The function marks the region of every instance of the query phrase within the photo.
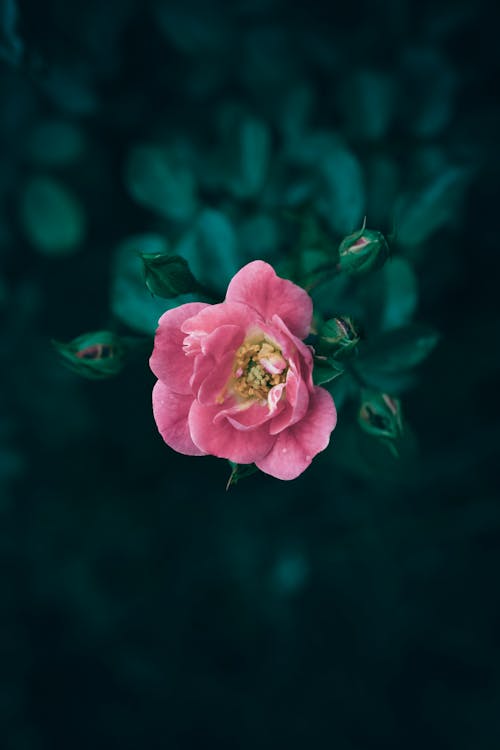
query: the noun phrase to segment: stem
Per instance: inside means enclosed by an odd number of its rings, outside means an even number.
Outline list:
[[[320,274],[319,277],[314,280],[304,287],[307,292],[309,293],[317,287],[331,278],[339,274],[340,272],[337,265],[327,264],[321,266],[314,272]]]

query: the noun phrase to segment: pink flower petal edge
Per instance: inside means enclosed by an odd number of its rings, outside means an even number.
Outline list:
[[[297,478],[311,463],[313,458],[328,446],[331,434],[336,424],[337,416],[335,406],[331,395],[323,388],[315,387],[310,402],[310,407],[303,419],[279,433],[272,449],[262,458],[255,461],[257,467],[264,472],[279,479],[288,480]]]
[[[243,267],[232,279],[227,289],[226,302],[239,302],[256,311],[264,321],[271,321],[274,315],[278,315],[288,327],[292,333],[301,339],[305,338],[310,330],[313,308],[311,299],[305,290],[290,281],[277,276],[272,266],[260,260],[256,260]]]
[[[194,444],[188,425],[188,417],[192,402],[191,397],[173,392],[161,381],[157,381],[153,389],[153,413],[160,433],[168,445],[178,452],[187,455],[197,456],[204,455],[204,451]]]
[[[153,411],[159,432],[170,448],[188,455],[212,455],[243,464],[254,463],[264,472],[279,479],[288,480],[298,477],[310,464],[313,458],[327,447],[336,422],[336,411],[332,397],[325,389],[312,385],[313,358],[311,348],[302,342],[310,330],[313,303],[305,291],[288,280],[280,278],[269,264],[259,260],[245,265],[230,281],[225,301],[218,304],[190,303],[166,312],[159,321],[150,366],[158,380],[153,390]]]

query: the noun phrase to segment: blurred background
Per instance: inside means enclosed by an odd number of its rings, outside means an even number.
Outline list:
[[[497,750],[500,740],[499,566],[500,510],[497,490],[499,333],[496,198],[499,131],[497,25],[483,0],[403,0],[321,4],[263,0],[72,0],[0,0],[0,557],[0,747],[4,750],[223,748],[335,747],[341,750],[438,747],[444,750]],[[357,229],[366,214],[369,226],[398,233],[397,284],[385,301],[386,324],[411,318],[437,327],[442,341],[402,395],[404,415],[418,447],[417,459],[402,470],[392,463],[376,472],[352,452],[343,427],[351,418],[348,394],[338,393],[340,419],[329,449],[294,483],[254,474],[226,492],[228,464],[213,458],[190,459],[170,451],[158,435],[151,413],[150,336],[167,302],[150,297],[142,284],[136,251],[173,249],[188,259],[199,278],[222,292],[235,269],[259,256],[284,269],[297,230],[287,217],[305,203],[312,205],[334,239]],[[144,337],[144,346],[116,379],[87,382],[63,367],[50,343],[109,326]]]

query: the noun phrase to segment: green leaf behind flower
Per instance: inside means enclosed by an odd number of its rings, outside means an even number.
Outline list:
[[[206,208],[200,213],[193,228],[184,235],[176,247],[176,252],[187,260],[194,276],[204,285],[214,290],[223,296],[230,280],[239,269],[241,264],[238,249],[237,237],[232,223],[228,217],[220,211]]]
[[[193,293],[200,290],[200,286],[192,274],[186,260],[178,255],[163,253],[141,253],[144,269],[145,283],[152,294],[167,299],[171,299],[187,293]]]
[[[361,351],[359,356],[352,366],[363,382],[375,388],[394,393],[405,389],[412,385],[414,378],[412,369],[425,360],[436,346],[440,337],[438,332],[430,326],[419,324],[413,324],[385,332],[376,337]]]
[[[402,245],[413,246],[422,243],[436,231],[455,216],[457,205],[464,193],[470,175],[467,170],[459,167],[453,167],[439,175],[419,192],[403,196],[399,202],[396,210],[397,224],[397,239]]]
[[[143,263],[140,253],[163,254],[168,252],[168,243],[161,235],[151,234],[145,234],[130,237],[122,242],[117,249],[114,259],[114,270],[111,291],[111,309],[116,318],[135,331],[148,334],[154,334],[160,317],[167,310],[185,303],[200,300],[201,296],[193,294],[184,294],[168,300],[152,296],[145,283]]]
[[[78,250],[83,240],[86,227],[86,218],[82,205],[76,196],[60,181],[48,176],[42,175],[31,178],[26,186],[21,199],[20,214],[22,226],[31,243],[43,254],[55,256],[62,256],[71,254]]]
[[[386,330],[400,327],[410,322],[418,304],[418,281],[411,265],[403,258],[397,257],[390,260],[381,271],[381,275],[385,288],[385,298],[381,318],[381,329]]]
[[[163,217],[177,221],[186,221],[192,217],[197,207],[196,184],[195,177],[189,166],[166,149],[152,145],[141,145],[133,148],[129,153],[125,167],[125,183],[132,197],[138,202]]]
[[[313,381],[315,385],[321,385],[334,380],[343,374],[344,370],[341,364],[332,358],[327,358],[323,359],[315,358],[313,370]]]

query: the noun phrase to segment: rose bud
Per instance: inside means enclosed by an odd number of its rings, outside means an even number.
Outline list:
[[[180,256],[160,253],[143,253],[141,256],[144,268],[145,283],[152,294],[167,299],[199,290],[199,285],[192,273],[186,260]]]
[[[104,379],[118,374],[123,368],[126,351],[126,347],[117,335],[109,331],[98,331],[81,335],[67,343],[53,342],[54,346],[66,365],[75,372],[90,379]]]
[[[401,437],[403,430],[400,400],[383,393],[369,389],[362,390],[362,400],[358,415],[358,422],[364,431],[376,437],[389,440],[391,442],[396,441]]]
[[[371,230],[363,228],[344,238],[340,244],[339,249],[339,259],[338,266],[339,270],[344,272],[349,275],[356,275],[379,269],[390,255],[390,250],[384,235],[380,232],[376,230]]]
[[[338,316],[327,321],[322,325],[318,339],[318,348],[321,353],[325,353],[332,357],[340,359],[353,353],[359,343],[360,337],[351,318]]]

